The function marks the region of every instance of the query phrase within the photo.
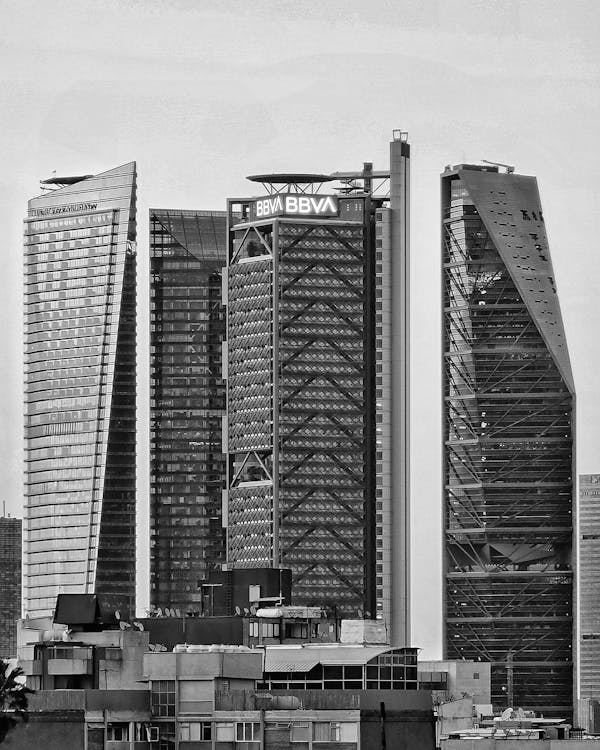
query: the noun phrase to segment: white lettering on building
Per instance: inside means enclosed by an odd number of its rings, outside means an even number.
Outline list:
[[[262,199],[256,201],[256,217],[260,218],[280,213],[302,215],[337,215],[338,212],[337,203],[335,196],[318,196],[297,194],[285,194]]]

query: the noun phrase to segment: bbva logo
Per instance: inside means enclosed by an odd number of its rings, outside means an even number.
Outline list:
[[[321,196],[297,194],[285,194],[262,199],[256,201],[256,214],[257,218],[273,215],[278,213],[308,215],[337,215],[338,211],[337,206],[337,201],[335,196]]]

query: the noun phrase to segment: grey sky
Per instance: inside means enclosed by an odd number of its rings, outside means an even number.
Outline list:
[[[138,160],[140,356],[147,352],[147,210],[149,206],[200,209],[223,209],[225,198],[254,192],[243,176],[273,170],[331,171],[358,168],[367,160],[384,167],[392,128],[408,130],[412,146],[413,518],[413,642],[432,658],[440,655],[440,527],[440,371],[439,174],[446,164],[489,159],[516,165],[517,173],[537,175],[577,388],[579,473],[600,472],[600,402],[598,390],[600,311],[599,204],[600,60],[600,4],[595,0],[378,0],[312,1],[95,0],[41,2],[0,0],[3,34],[0,50],[0,100],[1,136],[0,223],[5,240],[0,333],[2,498],[11,514],[22,515],[22,264],[22,223],[27,199],[38,193],[38,180],[52,174],[96,173],[133,159]],[[140,420],[139,547],[143,562],[147,556],[147,419]],[[142,362],[138,376],[141,408],[147,405],[147,366]],[[145,582],[138,597],[142,605],[148,601]],[[147,575],[147,562],[140,569],[140,585]]]

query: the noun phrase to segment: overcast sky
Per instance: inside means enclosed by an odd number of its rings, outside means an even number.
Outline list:
[[[139,394],[142,414],[147,410],[147,330],[148,208],[224,209],[226,197],[254,194],[244,176],[271,171],[330,171],[359,169],[365,160],[385,169],[392,128],[407,129],[412,147],[412,270],[413,642],[427,659],[441,656],[441,554],[440,288],[439,175],[446,164],[487,159],[515,165],[519,174],[537,175],[577,389],[578,473],[600,472],[600,402],[598,391],[600,313],[599,206],[600,4],[595,0],[348,0],[332,2],[308,0],[129,0],[64,1],[0,0],[3,31],[0,49],[0,223],[4,239],[0,331],[1,497],[11,515],[22,515],[22,224],[27,199],[39,193],[39,180],[52,175],[97,173],[131,160],[138,162]],[[148,515],[147,510],[147,418],[142,418],[139,439],[139,605],[147,604]]]

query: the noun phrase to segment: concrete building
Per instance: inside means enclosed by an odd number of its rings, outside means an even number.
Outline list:
[[[492,702],[496,708],[523,706],[541,714],[571,720],[573,700],[573,581],[571,540],[573,528],[574,384],[536,179],[490,166],[458,165],[442,174],[443,353],[444,547],[444,657],[491,662]]]
[[[22,535],[22,519],[7,517],[0,517],[0,658],[5,659],[15,658],[17,651],[17,638],[16,623],[21,615]]]
[[[242,647],[222,646],[178,646],[173,653],[147,654],[143,659],[152,697],[153,722],[165,747],[182,748],[251,748],[255,750],[316,749],[324,747],[343,750],[367,750],[378,746],[384,735],[389,747],[417,747],[424,750],[435,747],[430,694],[416,691],[373,690],[293,690],[284,692],[255,690],[263,672],[263,652]]]
[[[150,696],[147,690],[40,690],[29,698],[29,721],[25,724],[21,723],[9,733],[3,743],[9,750],[29,750],[41,746],[46,750],[77,750],[85,748],[89,750],[155,750],[156,744],[149,742],[153,737],[150,720]]]
[[[435,701],[448,701],[457,700],[466,696],[472,697],[472,703],[478,705],[491,705],[491,667],[490,663],[469,660],[451,661],[422,661],[418,660],[418,680],[420,689],[431,690]]]
[[[228,401],[227,560],[231,568],[284,567],[292,569],[294,604],[325,607],[335,604],[341,617],[371,616],[386,620],[393,645],[406,646],[410,640],[409,630],[408,329],[408,224],[410,148],[405,134],[397,132],[391,145],[389,169],[374,172],[370,163],[361,172],[339,172],[332,175],[298,174],[258,175],[249,179],[266,187],[266,195],[228,201],[227,311],[227,395]]]
[[[221,430],[225,406],[225,385],[222,375],[222,343],[225,336],[225,310],[222,303],[222,270],[226,256],[226,212],[150,209],[150,459],[150,602],[153,607],[203,611],[203,600],[197,584],[225,561],[225,540],[221,512],[226,473]]]
[[[59,595],[54,618],[28,618],[18,622],[18,663],[24,670],[27,685],[36,691],[29,701],[30,719],[28,724],[20,726],[5,739],[7,747],[22,749],[43,745],[48,750],[64,750],[68,748],[86,748],[90,750],[154,750],[150,706],[150,696],[143,680],[143,658],[149,647],[149,635],[130,624],[114,619],[114,613],[101,611],[97,595]],[[110,627],[106,622],[112,616]]]
[[[135,612],[135,471],[136,467],[135,380],[136,313],[135,300],[136,260],[136,166],[132,162],[95,176],[54,178],[43,182],[44,193],[29,201],[25,228],[25,474],[23,609],[31,617],[52,616],[58,593],[100,594],[115,610]]]

